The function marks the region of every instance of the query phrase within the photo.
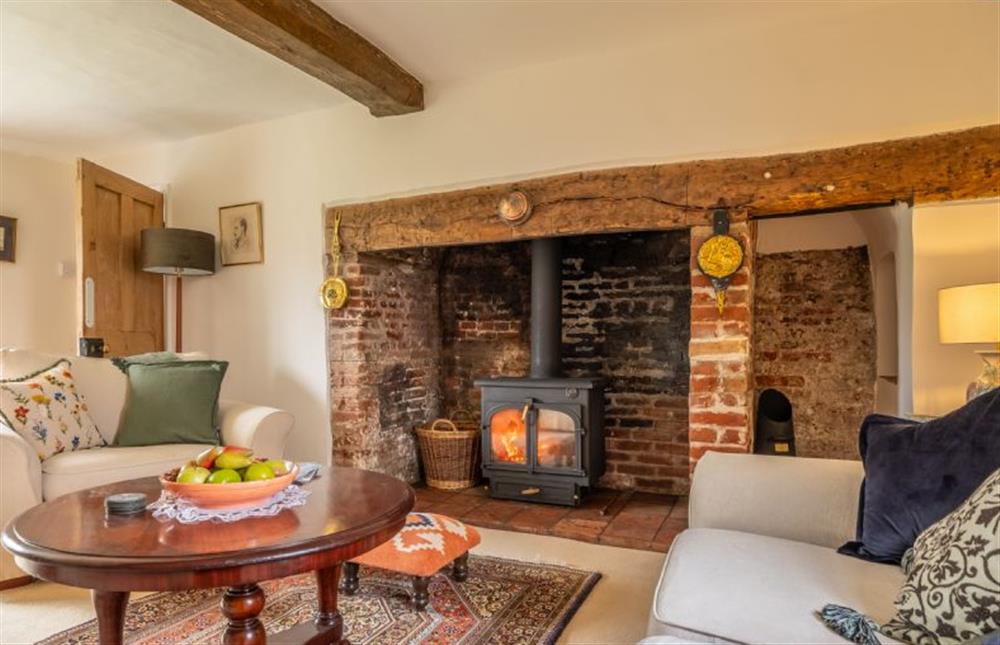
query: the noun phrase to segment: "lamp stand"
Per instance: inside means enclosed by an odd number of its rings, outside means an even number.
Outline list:
[[[969,384],[967,391],[967,400],[971,400],[984,393],[995,388],[1000,387],[1000,343],[997,347],[991,350],[975,350],[985,363],[982,371],[976,380]]]
[[[175,348],[174,350],[177,354],[182,352],[182,278],[179,270],[175,275],[176,282],[175,283]]]

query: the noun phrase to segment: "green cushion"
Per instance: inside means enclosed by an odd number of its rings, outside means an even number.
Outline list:
[[[128,387],[125,408],[115,442],[116,446],[136,446],[178,443],[220,444],[216,420],[219,393],[228,362],[204,360],[146,364],[139,363],[127,365]]]
[[[166,363],[175,362],[181,360],[179,356],[173,352],[165,351],[160,352],[151,352],[122,357],[114,357],[109,360],[124,373],[128,374],[128,367],[133,364],[143,364]]]

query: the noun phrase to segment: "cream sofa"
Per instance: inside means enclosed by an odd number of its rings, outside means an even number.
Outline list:
[[[829,602],[849,606],[883,623],[892,616],[894,599],[904,580],[899,566],[870,563],[836,553],[836,548],[854,537],[857,515],[859,488],[864,474],[860,462],[835,460],[709,453],[699,461],[693,477],[689,511],[689,527],[676,538],[667,556],[650,613],[646,643],[848,643],[827,629],[813,614]],[[896,642],[883,636],[883,643]]]
[[[34,505],[73,491],[122,480],[159,474],[194,456],[205,447],[199,444],[173,444],[138,447],[107,447],[61,453],[41,462],[27,443],[0,420],[0,526],[4,526],[15,516]],[[272,457],[282,457],[286,440],[293,424],[293,415],[283,410],[228,400],[219,400],[219,421],[223,443],[251,447],[257,454]],[[126,376],[107,359],[71,357],[72,369],[78,390],[86,399],[91,416],[102,435],[111,444],[114,439],[125,400],[127,385]],[[30,374],[53,364],[60,357],[27,350],[0,349],[0,379],[10,379]],[[24,575],[15,566],[10,555],[0,548],[0,581]]]

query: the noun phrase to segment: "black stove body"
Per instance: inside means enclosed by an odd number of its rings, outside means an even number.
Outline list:
[[[561,374],[562,321],[561,316],[561,240],[553,238],[532,241],[531,330],[531,372],[528,378],[487,378],[476,380],[474,384],[482,390],[482,466],[492,497],[566,505],[578,505],[587,489],[595,486],[605,469],[603,425],[603,378],[564,378]]]

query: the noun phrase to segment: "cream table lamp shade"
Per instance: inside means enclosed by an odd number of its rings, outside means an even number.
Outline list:
[[[1000,282],[946,288],[939,291],[939,341],[945,344],[976,343],[994,343],[993,349],[976,351],[985,362],[982,374],[967,387],[967,400],[1000,386]]]
[[[1000,343],[1000,282],[947,288],[939,291],[939,341],[946,344],[965,343]]]

